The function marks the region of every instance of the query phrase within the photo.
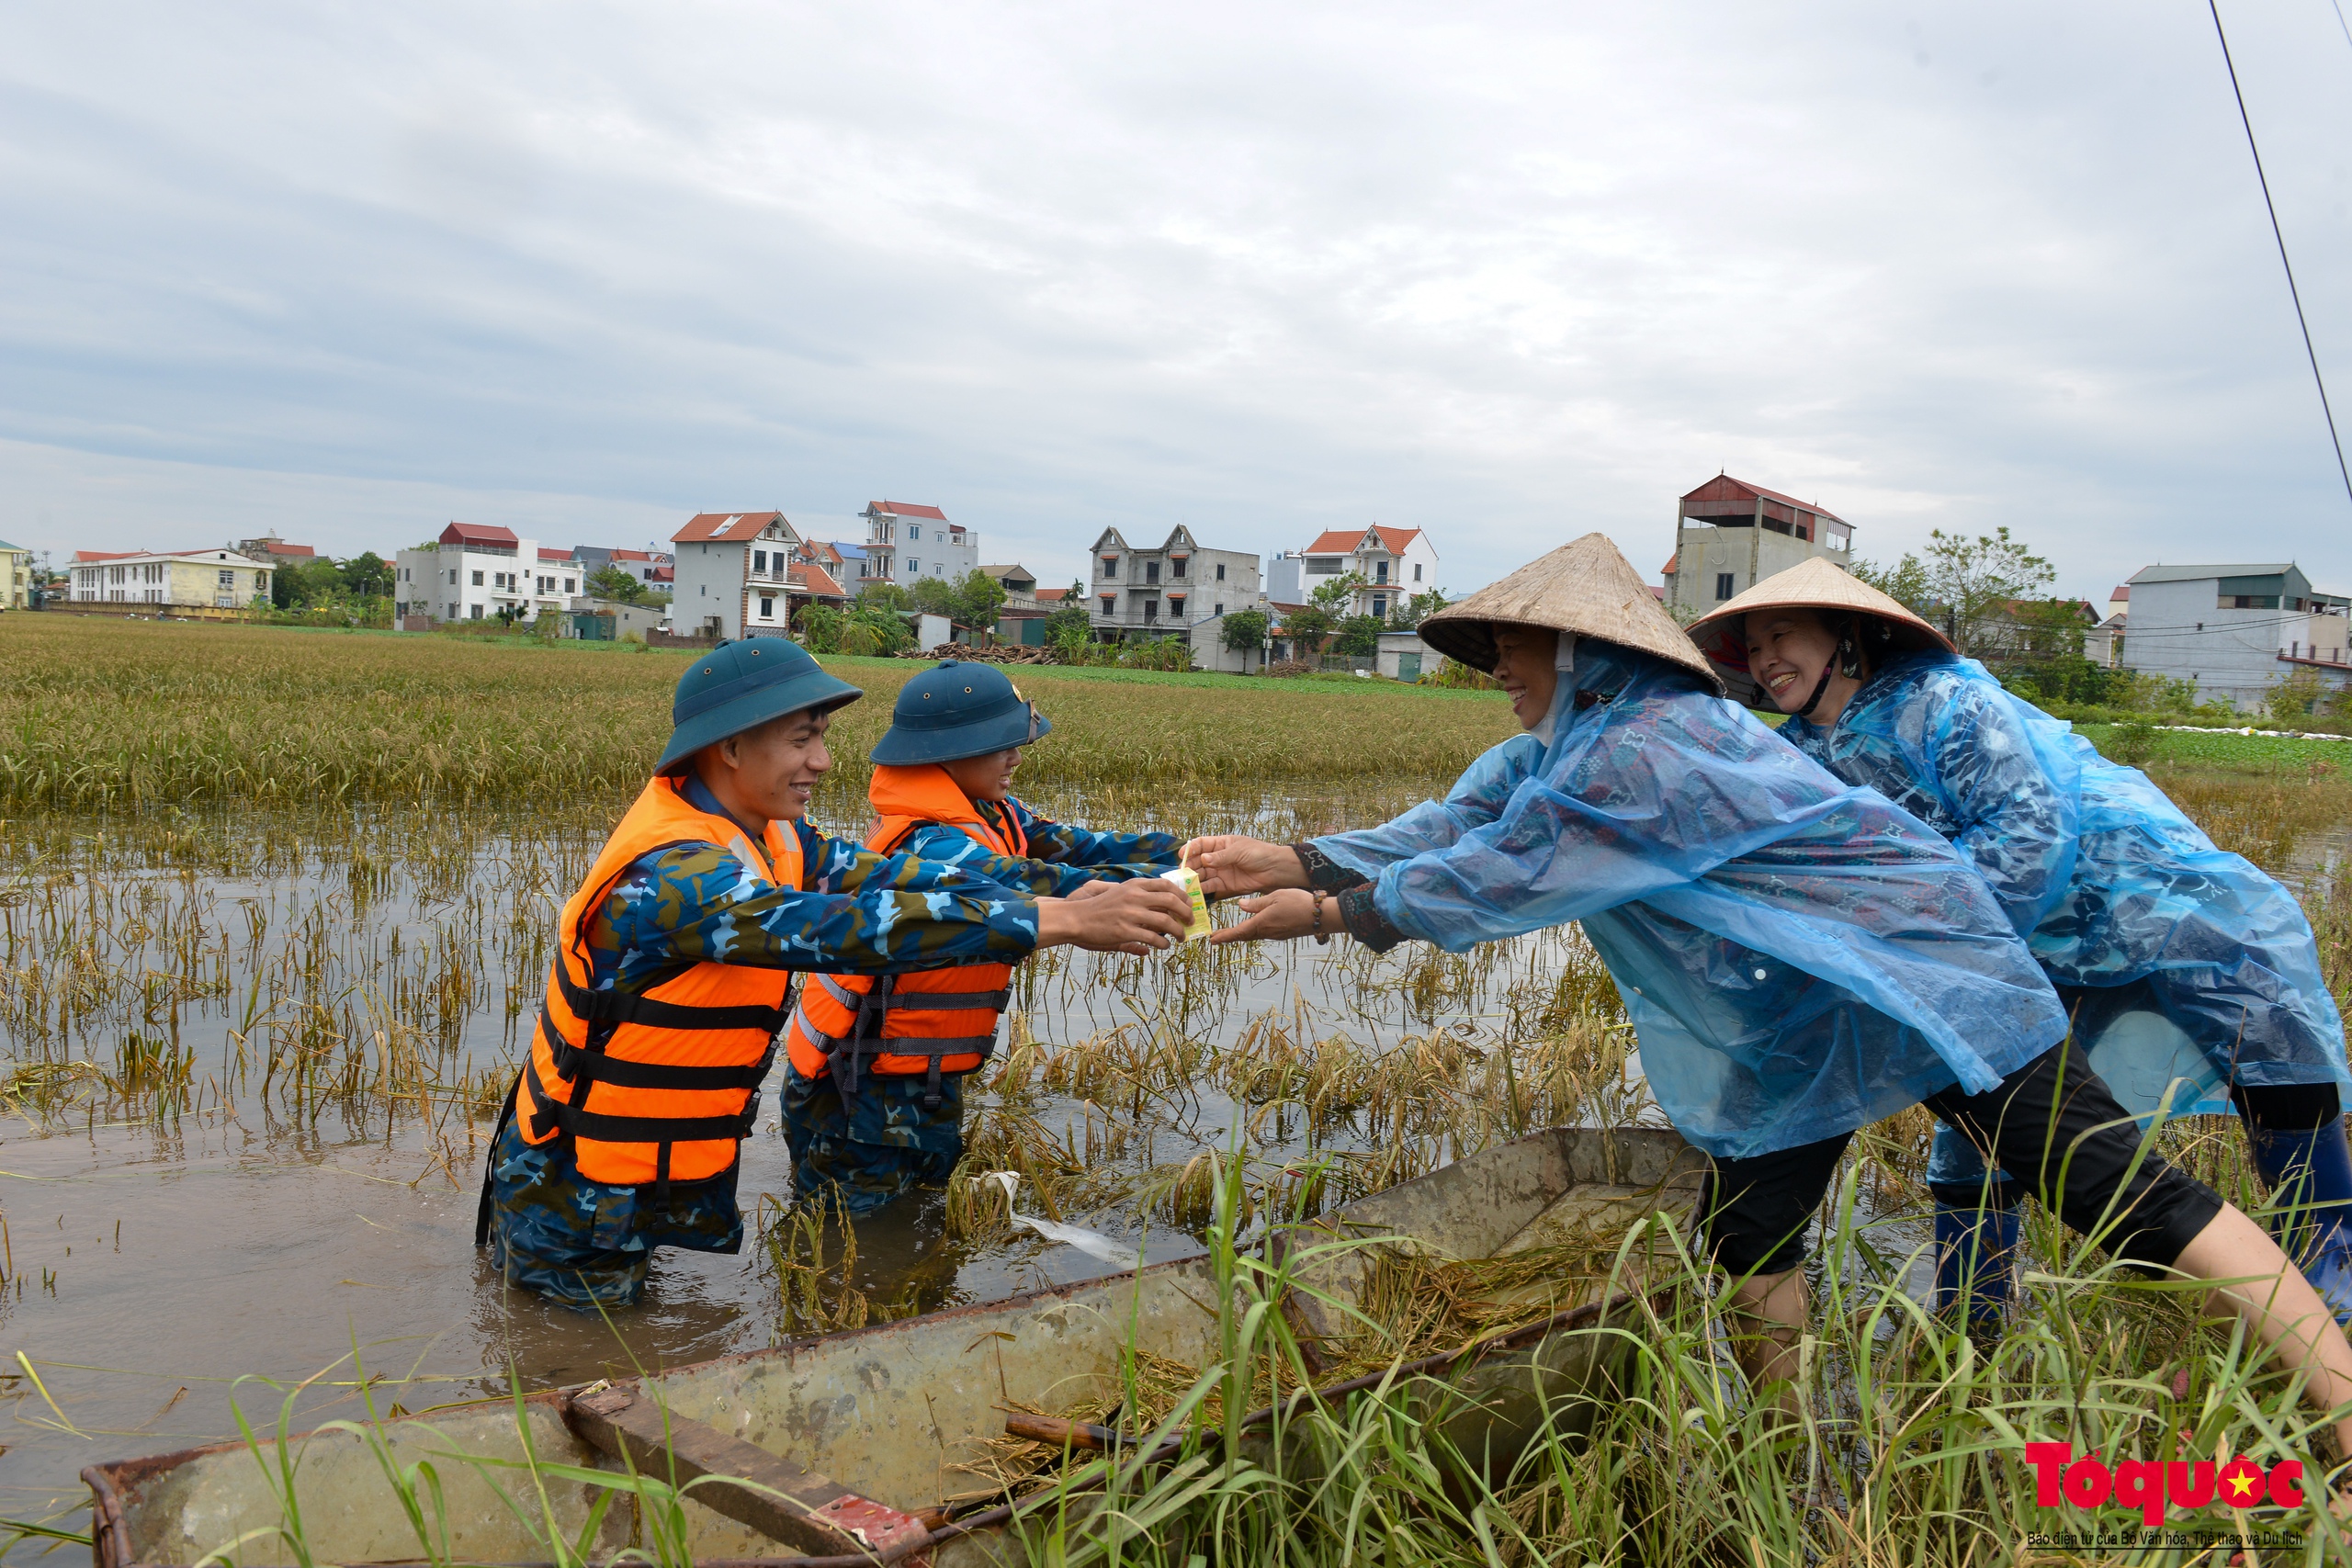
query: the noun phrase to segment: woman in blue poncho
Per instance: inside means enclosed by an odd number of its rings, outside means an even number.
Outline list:
[[[1219,942],[1347,934],[1379,950],[1413,938],[1461,952],[1478,942],[1577,919],[1611,972],[1638,1034],[1642,1066],[1657,1101],[1686,1137],[1714,1157],[1702,1219],[1713,1257],[1734,1276],[1741,1360],[1758,1384],[1792,1377],[1804,1312],[1803,1235],[1854,1129],[1922,1100],[2033,1183],[2067,1223],[2136,1264],[2240,1283],[2214,1293],[2331,1405],[2352,1402],[2352,1348],[2271,1239],[2214,1191],[2154,1156],[2141,1163],[2132,1122],[2098,1078],[2054,1049],[2067,1031],[2058,1000],[1983,880],[1952,847],[1873,791],[1841,784],[1721,695],[1719,680],[1607,538],[1593,533],[1422,623],[1422,638],[1451,657],[1498,672],[1525,730],[1479,759],[1449,795],[1380,827],[1284,847],[1237,836],[1196,840],[1186,854],[1212,893],[1257,893]]]
[[[2287,890],[2243,858],[2222,852],[2140,772],[2109,762],[2066,726],[2007,693],[1980,663],[1956,656],[1942,634],[1897,602],[1817,558],[1760,582],[1692,626],[1693,639],[1724,668],[1746,674],[1791,718],[1780,734],[1843,780],[1874,787],[1955,842],[1977,866],[2057,988],[2090,1064],[2134,1115],[2240,1112],[2258,1170],[2281,1201],[2287,1243],[2340,1321],[2352,1321],[2352,1156],[2347,1148],[2338,1091],[2348,1084],[2344,1033],[2307,919]],[[1938,1206],[1939,1297],[1949,1302],[1972,1276],[1971,1315],[1990,1316],[2007,1296],[2006,1254],[2016,1239],[2018,1182],[1989,1175],[1975,1143],[1949,1124],[1938,1132],[1928,1174]]]

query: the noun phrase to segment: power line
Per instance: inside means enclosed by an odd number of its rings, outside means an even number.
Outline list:
[[[2352,499],[2352,465],[2347,465],[2337,433],[2299,293],[2252,128],[2218,10],[2218,0],[2209,0],[2209,8],[2214,21],[2236,100],[2286,276],[2331,437],[2348,499]]]
[[[2338,18],[2340,29],[2344,32],[2347,44],[2352,44],[2352,23],[2346,22],[2340,0],[2330,0]]]

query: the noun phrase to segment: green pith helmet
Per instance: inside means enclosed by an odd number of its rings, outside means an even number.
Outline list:
[[[892,725],[870,752],[870,761],[880,765],[904,765],[954,761],[1027,744],[1050,732],[1050,724],[1023,698],[1008,677],[992,665],[950,660],[910,681],[897,698]]]
[[[695,657],[681,679],[673,703],[673,732],[655,772],[678,772],[697,750],[784,715],[805,709],[828,711],[861,698],[864,692],[825,672],[804,649],[782,637],[721,642],[712,650]]]

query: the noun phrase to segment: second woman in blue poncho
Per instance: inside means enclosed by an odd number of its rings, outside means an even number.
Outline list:
[[[1804,1314],[1803,1235],[1855,1128],[1920,1100],[1993,1150],[2075,1226],[2135,1264],[2233,1283],[2213,1293],[2331,1406],[2352,1404],[2352,1351],[2316,1295],[2259,1227],[2182,1171],[2141,1154],[2128,1117],[2099,1080],[2053,1049],[2067,1032],[2060,1004],[1980,875],[1951,845],[1873,791],[1840,783],[1723,696],[1709,667],[1606,537],[1594,533],[1423,623],[1422,637],[1450,656],[1498,672],[1525,730],[1476,761],[1451,793],[1380,827],[1285,847],[1233,836],[1194,840],[1186,856],[1212,893],[1258,893],[1219,941],[1347,935],[1378,949],[1420,939],[1452,950],[1577,919],[1608,965],[1638,1033],[1643,1073],[1678,1130],[1713,1157],[1702,1220],[1713,1254],[1733,1277],[1740,1359],[1758,1382],[1792,1380]]]
[[[1875,788],[1953,841],[1982,873],[2067,1006],[2076,1043],[2134,1115],[2241,1112],[2256,1163],[2280,1205],[2288,1244],[2342,1322],[2352,1314],[2352,1150],[2347,1150],[2338,1090],[2349,1085],[2341,1019],[2323,976],[2312,929],[2290,894],[2247,861],[2220,849],[2141,773],[2108,761],[2063,723],[2009,694],[1979,662],[1956,656],[1944,636],[1899,603],[1818,558],[1766,580],[1695,623],[1691,636],[1724,670],[1746,675],[1791,717],[1780,734],[1843,780]],[[1989,1317],[2007,1291],[2002,1258],[2015,1240],[2018,1182],[1988,1173],[1975,1144],[1950,1125],[1939,1130],[1930,1164],[1946,1297],[1973,1275],[1972,1314]]]

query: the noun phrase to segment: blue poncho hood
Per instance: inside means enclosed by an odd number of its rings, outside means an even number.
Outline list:
[[[1781,733],[1841,779],[1877,789],[1951,840],[1977,865],[2047,974],[2067,995],[2089,1061],[2135,1114],[2154,1113],[2170,1088],[2172,1113],[2229,1113],[2228,1084],[2335,1083],[2350,1091],[2341,1018],[2323,976],[2312,931],[2292,896],[2248,861],[2220,850],[2143,773],[2108,761],[2069,727],[2015,696],[1978,662],[1935,650],[1895,658],[1856,694],[1829,728],[1792,718]]]
[[[1641,1066],[1662,1109],[1690,1141],[1719,1156],[1750,1156],[1811,1142],[1873,1122],[1953,1083],[1981,1093],[2063,1038],[2066,1022],[2056,998],[1980,876],[1948,842],[1871,790],[1842,784],[1684,669],[1610,644],[1580,640],[1554,695],[1551,742],[1522,733],[1475,761],[1444,801],[1424,803],[1381,828],[1315,840],[1333,861],[1373,878],[1378,912],[1406,933],[1458,953],[1476,943],[1578,919],[1614,977],[1639,1038]]]

